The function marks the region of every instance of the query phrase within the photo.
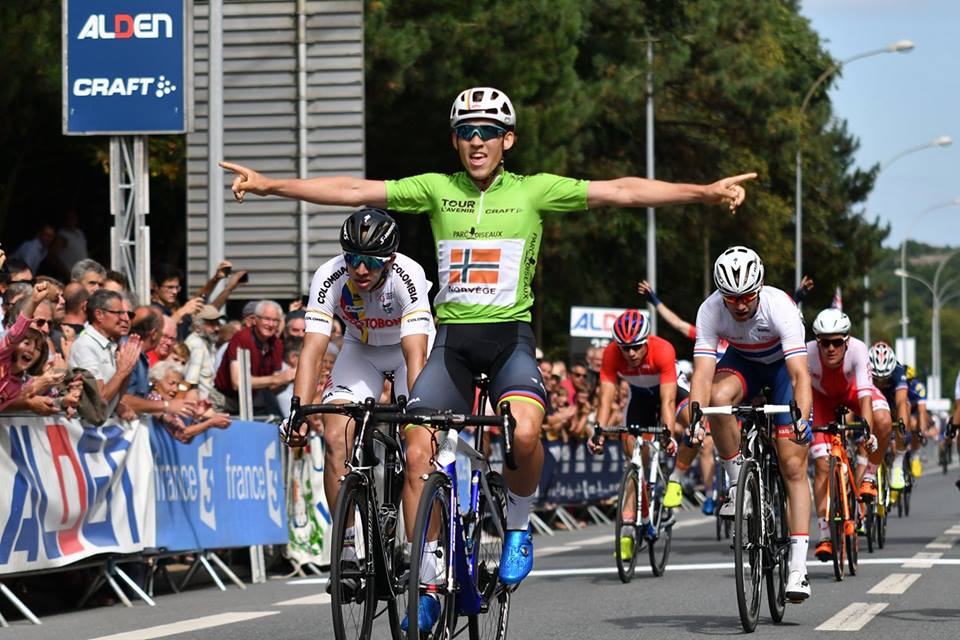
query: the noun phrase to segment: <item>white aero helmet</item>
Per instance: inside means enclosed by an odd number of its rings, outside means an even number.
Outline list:
[[[721,294],[734,296],[750,294],[758,291],[763,287],[764,269],[763,264],[758,254],[751,249],[743,246],[734,246],[723,252],[717,259],[714,266],[714,281]]]
[[[500,123],[509,130],[515,130],[516,116],[512,103],[506,94],[496,88],[488,87],[474,87],[462,91],[453,102],[450,115],[450,127],[454,128],[463,121],[475,119],[489,119]]]
[[[847,314],[838,309],[833,308],[829,308],[821,311],[815,319],[812,327],[815,335],[841,334],[845,336],[850,334],[851,326],[851,322]]]
[[[896,355],[893,349],[885,342],[878,342],[871,347],[868,354],[869,363],[874,376],[880,378],[889,377],[895,370],[897,363]]]

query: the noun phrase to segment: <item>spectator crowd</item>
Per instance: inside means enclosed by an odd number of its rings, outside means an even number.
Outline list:
[[[247,301],[239,318],[228,318],[222,310],[233,293],[247,280],[247,271],[234,271],[230,262],[224,260],[202,288],[187,295],[182,272],[164,264],[152,274],[150,304],[139,305],[124,274],[108,270],[87,256],[86,241],[73,215],[67,215],[60,230],[45,223],[9,257],[0,249],[0,412],[33,413],[44,417],[62,412],[98,426],[112,418],[131,419],[140,414],[153,415],[175,438],[187,442],[208,428],[227,428],[240,409],[241,349],[249,351],[253,414],[286,417],[305,329],[305,313],[299,300],[285,310],[273,300]],[[545,359],[538,349],[538,361],[551,404],[542,434],[549,443],[587,439],[596,424],[599,372],[603,348],[591,347],[583,360],[573,364]],[[317,396],[311,400],[317,403],[342,343],[342,326],[338,325],[324,360]],[[629,391],[623,382],[614,401],[614,422],[619,420]]]
[[[112,419],[128,420],[144,414],[152,415],[175,438],[185,443],[209,428],[228,428],[239,409],[240,349],[249,351],[254,414],[282,417],[289,411],[292,386],[306,325],[300,300],[285,310],[272,300],[248,301],[238,319],[228,319],[222,310],[233,292],[248,279],[245,271],[234,271],[229,261],[223,261],[200,290],[184,296],[184,274],[164,265],[151,275],[150,304],[138,304],[125,276],[87,257],[84,233],[77,227],[75,217],[67,216],[60,231],[44,223],[34,238],[21,244],[10,256],[0,251],[0,413],[77,416],[87,424],[100,425]],[[341,329],[329,348],[317,392],[323,388],[342,340]]]

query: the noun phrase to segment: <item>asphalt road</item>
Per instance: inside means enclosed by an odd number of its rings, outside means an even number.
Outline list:
[[[667,571],[662,578],[652,577],[642,555],[634,581],[626,586],[619,581],[614,564],[612,527],[595,526],[550,537],[537,536],[536,570],[513,597],[508,638],[684,638],[741,634],[729,543],[715,540],[713,520],[689,510],[680,514]],[[863,549],[859,574],[836,583],[830,565],[809,559],[813,596],[803,605],[788,605],[783,624],[772,625],[764,605],[756,637],[836,637],[837,632],[879,638],[952,640],[960,636],[960,493],[953,485],[957,470],[946,476],[930,469],[916,487],[910,519],[890,517],[887,548],[869,555]],[[28,640],[53,639],[141,640],[170,637],[203,640],[290,639],[332,639],[329,602],[321,579],[289,579],[274,577],[265,584],[249,585],[243,592],[231,584],[225,593],[206,585],[178,595],[159,596],[155,608],[139,603],[131,610],[118,605],[45,616],[41,627],[17,619],[0,637]],[[374,638],[387,637],[385,618],[377,621]]]

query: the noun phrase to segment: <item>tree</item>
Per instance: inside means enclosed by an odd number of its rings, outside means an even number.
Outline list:
[[[742,210],[733,218],[718,208],[664,208],[658,211],[658,253],[660,290],[681,314],[692,319],[703,293],[702,265],[730,244],[749,244],[764,256],[769,284],[792,287],[794,154],[798,131],[803,133],[805,165],[805,250],[813,277],[820,283],[811,306],[829,298],[835,282],[857,297],[851,285],[876,258],[885,230],[868,222],[854,209],[871,190],[875,170],[861,171],[852,166],[856,144],[843,123],[832,118],[827,94],[817,96],[802,123],[798,111],[805,91],[831,60],[795,2],[763,0],[747,5],[704,0],[682,2],[619,0],[483,4],[400,2],[381,1],[367,4],[368,154],[371,177],[393,178],[425,170],[457,170],[444,116],[457,89],[477,84],[494,85],[509,93],[518,109],[518,146],[505,160],[509,169],[521,172],[545,171],[597,179],[644,174],[646,37],[657,38],[653,69],[656,103],[656,175],[670,181],[703,182],[752,169],[760,173]],[[567,309],[573,304],[637,305],[633,283],[645,274],[645,217],[640,211],[612,210],[547,217],[542,247],[536,315],[543,328],[540,338],[544,346],[556,351],[565,345]],[[432,265],[429,234],[419,226],[416,256]],[[709,232],[709,255],[703,256],[704,234]],[[382,143],[396,140],[397,149]]]

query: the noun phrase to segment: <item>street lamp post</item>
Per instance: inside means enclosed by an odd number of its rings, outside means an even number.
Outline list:
[[[950,291],[960,280],[956,279],[951,280],[941,286],[940,278],[946,265],[951,259],[960,254],[960,250],[956,250],[943,257],[935,273],[932,283],[925,279],[902,268],[895,270],[895,274],[904,280],[909,279],[922,283],[930,292],[933,299],[931,325],[931,372],[930,397],[936,399],[941,398],[941,367],[940,309],[945,302],[959,294],[960,291]]]
[[[901,242],[900,261],[900,267],[898,271],[903,273],[902,274],[895,272],[901,279],[901,336],[905,343],[908,337],[908,327],[909,321],[907,307],[907,293],[906,280],[907,276],[906,259],[906,244],[908,239],[906,235]],[[910,229],[915,229],[922,218],[934,211],[944,208],[960,205],[960,195],[950,200],[927,208],[912,218],[910,225]]]
[[[952,138],[946,134],[926,143],[913,146],[903,150],[893,156],[885,162],[881,164],[875,179],[895,162],[899,159],[909,154],[930,148],[941,147],[946,147],[952,145]],[[869,290],[870,284],[869,273],[865,273],[863,277],[863,284],[865,295],[863,305],[864,324],[863,325],[863,339],[868,345],[871,343]]]
[[[809,89],[802,103],[798,122],[797,137],[796,163],[795,224],[795,288],[799,288],[802,277],[802,169],[801,124],[803,122],[805,111],[817,88],[832,75],[851,62],[864,58],[885,53],[899,52],[904,53],[908,52],[914,48],[913,42],[909,40],[901,40],[883,48],[869,51],[849,57],[832,65],[821,74]]]

